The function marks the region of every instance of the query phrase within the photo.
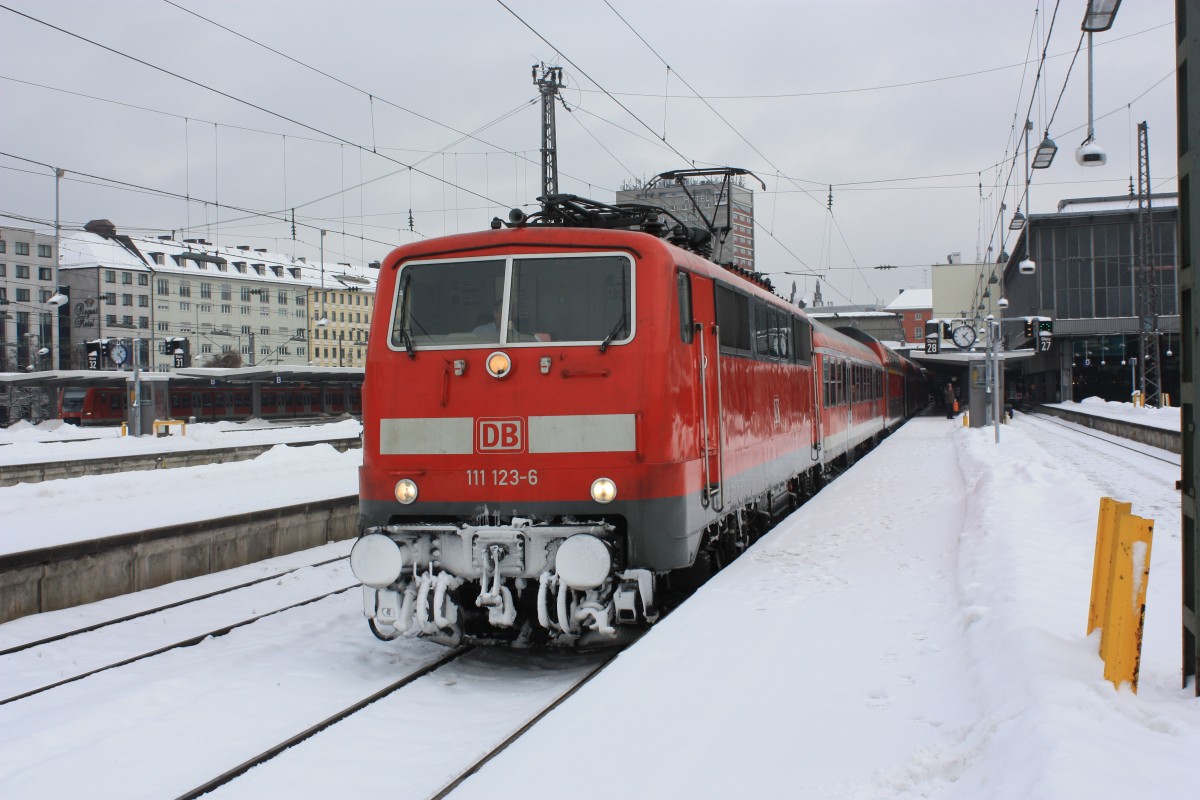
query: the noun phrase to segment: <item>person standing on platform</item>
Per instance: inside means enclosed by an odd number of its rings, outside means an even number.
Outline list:
[[[945,406],[947,419],[951,419],[955,417],[956,407],[956,400],[954,388],[952,382],[947,382],[943,389],[943,398]]]

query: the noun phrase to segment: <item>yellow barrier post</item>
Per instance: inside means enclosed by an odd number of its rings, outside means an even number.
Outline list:
[[[1089,635],[1098,627],[1102,626],[1105,611],[1108,605],[1108,595],[1114,536],[1118,516],[1128,516],[1131,512],[1131,503],[1118,501],[1109,497],[1103,497],[1100,502],[1097,529],[1087,633]]]
[[[1117,687],[1129,680],[1133,693],[1137,692],[1145,608],[1145,599],[1148,581],[1153,529],[1153,520],[1127,515],[1118,515],[1108,579],[1107,603],[1102,619],[1101,655],[1105,664],[1104,677]]]
[[[969,411],[965,411],[962,416],[963,420],[963,427],[969,427]]]

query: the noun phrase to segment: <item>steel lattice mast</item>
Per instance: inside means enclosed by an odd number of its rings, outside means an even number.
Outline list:
[[[539,199],[544,203],[551,197],[558,194],[558,177],[554,102],[562,85],[562,67],[540,66],[541,76],[539,78],[539,68],[536,64],[533,69],[533,78],[541,93],[542,141],[542,191]]]
[[[1153,244],[1153,235],[1148,148],[1148,124],[1144,121],[1138,125],[1138,218],[1137,263],[1134,271],[1139,320],[1139,365],[1141,369],[1140,391],[1143,403],[1157,408],[1161,403],[1161,381],[1157,317],[1158,303],[1155,271],[1152,264]]]

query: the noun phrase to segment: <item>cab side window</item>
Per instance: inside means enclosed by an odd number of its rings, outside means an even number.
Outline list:
[[[677,291],[681,341],[689,344],[693,341],[694,331],[694,321],[692,305],[692,295],[690,275],[680,269],[677,273]]]

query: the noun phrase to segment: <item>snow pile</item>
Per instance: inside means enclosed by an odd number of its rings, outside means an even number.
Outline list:
[[[1106,401],[1098,397],[1089,397],[1080,402],[1070,402],[1047,404],[1048,406],[1078,413],[1110,418],[1153,427],[1177,431],[1181,430],[1181,409],[1177,407],[1158,408],[1147,406],[1138,407],[1128,402]]]

